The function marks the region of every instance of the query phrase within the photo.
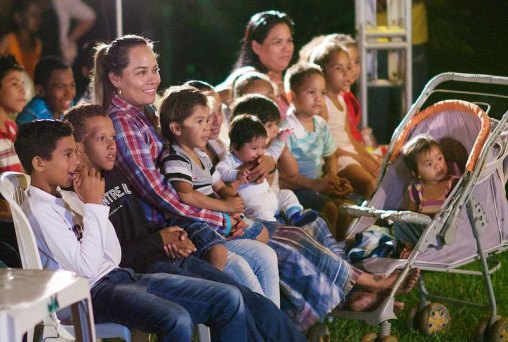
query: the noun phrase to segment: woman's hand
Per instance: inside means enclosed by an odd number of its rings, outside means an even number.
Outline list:
[[[258,158],[254,167],[250,170],[250,174],[248,178],[250,183],[261,183],[265,179],[266,175],[273,171],[276,166],[276,162],[273,157],[264,155]]]

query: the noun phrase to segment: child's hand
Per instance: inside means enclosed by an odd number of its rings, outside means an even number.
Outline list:
[[[196,249],[192,241],[188,237],[186,232],[182,228],[175,226],[171,227],[167,227],[158,231],[163,240],[164,251],[167,256],[172,259],[175,259],[179,257],[188,257],[192,253],[196,251]]]
[[[294,130],[295,129],[287,127],[289,128],[282,128],[279,132],[276,138],[284,142],[287,142],[291,134],[292,134]]]
[[[231,222],[231,227],[232,225],[231,232],[225,238],[229,240],[243,235],[244,233],[244,229],[248,227],[248,224],[242,219],[242,215],[240,212],[230,216]]]
[[[351,185],[349,181],[347,179],[340,177],[336,177],[334,180],[334,190],[333,195],[340,197],[344,196],[348,194],[353,190]]]
[[[331,194],[333,193],[334,185],[333,179],[330,178],[326,176],[322,178],[313,179],[312,185],[312,190],[325,194]]]
[[[158,231],[162,239],[164,245],[172,244],[177,242],[180,240],[182,240],[187,237],[187,233],[181,227],[175,226],[172,226],[161,229]]]
[[[248,169],[246,168],[238,171],[237,176],[237,180],[238,180],[243,184],[245,184],[249,182],[249,177],[251,173],[252,172]]]
[[[238,195],[230,197],[229,197],[223,200],[225,205],[225,209],[224,212],[231,213],[243,212],[245,210],[245,206],[243,201],[241,197]]]
[[[87,166],[83,166],[76,171],[75,177],[73,179],[73,188],[76,193],[81,200],[86,203],[102,204],[102,201],[105,189],[105,181],[101,176],[100,172],[92,168],[88,168]]]

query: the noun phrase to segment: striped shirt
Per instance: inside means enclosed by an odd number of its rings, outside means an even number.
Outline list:
[[[432,217],[438,212],[439,212],[446,200],[448,195],[453,188],[457,184],[460,177],[453,175],[449,175],[448,183],[446,189],[442,195],[438,198],[425,198],[423,194],[423,183],[421,179],[411,183],[408,188],[408,191],[410,200],[417,204],[418,208],[418,212],[424,214],[428,215]]]
[[[170,183],[166,182],[155,163],[158,159],[163,149],[163,141],[147,114],[128,103],[120,97],[115,95],[108,110],[116,131],[117,151],[117,165],[138,193],[143,201],[146,218],[151,223],[160,224],[166,221],[163,212],[175,214],[181,218],[204,221],[209,224],[221,234],[229,231],[227,214],[193,207],[180,202],[178,195]]]
[[[198,191],[207,196],[213,196],[214,193],[212,185],[217,183],[221,178],[220,175],[213,165],[210,159],[204,152],[196,148],[194,150],[200,161],[200,165],[196,161],[188,156],[178,145],[172,144],[169,148],[164,150],[161,159],[161,172],[168,181],[173,182],[175,181],[188,183],[192,185],[194,190]]]
[[[15,151],[14,146],[14,142],[17,131],[17,128],[15,122],[11,120],[7,120],[5,123],[5,132],[0,132],[0,173],[8,171],[13,171],[22,172],[22,167],[19,159]]]
[[[315,130],[312,132],[307,131],[299,121],[294,112],[294,108],[290,108],[286,120],[281,123],[281,128],[289,127],[294,129],[287,143],[289,149],[297,161],[299,168],[299,173],[311,179],[315,179],[323,176],[324,158],[333,155],[336,150],[336,146],[332,136],[328,125],[324,119],[318,116],[313,116]]]

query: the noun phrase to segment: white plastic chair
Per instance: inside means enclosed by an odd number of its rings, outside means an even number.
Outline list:
[[[28,269],[42,269],[42,266],[35,238],[27,218],[21,207],[26,198],[26,190],[30,182],[30,176],[22,173],[14,172],[5,172],[0,175],[0,192],[8,202],[10,206],[13,218],[14,225],[23,268]],[[126,327],[122,325],[114,323],[100,323],[95,325],[96,335],[98,339],[113,338],[121,338],[127,342],[131,342],[131,331]],[[211,338],[210,331],[208,327],[202,324],[197,324],[196,329],[199,342],[210,342]],[[135,341],[148,341],[148,335],[140,331],[133,331]],[[73,326],[63,326],[70,334],[74,335]],[[55,327],[55,321],[47,319],[44,323]],[[29,332],[28,341],[32,341],[33,331]]]
[[[12,214],[19,249],[23,268],[26,269],[42,269],[42,265],[35,238],[27,218],[20,206],[26,199],[26,190],[30,181],[30,177],[22,173],[14,172],[5,172],[0,175],[0,191],[3,196],[9,203]],[[131,342],[131,333],[129,329],[122,325],[114,323],[100,323],[95,325],[96,335],[98,339],[105,338],[121,338],[127,342]],[[66,335],[53,320],[48,318],[44,321],[44,325],[52,326],[61,334]],[[63,327],[68,334],[73,335],[73,327],[63,325]],[[34,336],[33,331],[29,331],[27,340],[31,342]]]

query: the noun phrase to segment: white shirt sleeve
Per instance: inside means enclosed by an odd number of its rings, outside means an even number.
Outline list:
[[[48,268],[61,268],[72,271],[89,279],[92,284],[101,277],[119,264],[121,256],[121,250],[119,242],[113,227],[108,218],[109,214],[109,207],[96,204],[84,204],[76,198],[75,204],[78,200],[82,208],[82,214],[72,210],[62,204],[63,200],[57,199],[51,202],[46,198],[39,196],[35,193],[29,200],[31,213],[27,215],[37,240],[41,253],[50,260],[43,265]],[[76,232],[80,227],[82,231],[82,236],[80,241]]]
[[[237,176],[238,170],[235,168],[239,165],[235,162],[231,154],[227,154],[216,166],[216,170],[220,173],[223,181],[228,182],[235,181]]]
[[[266,150],[266,155],[273,157],[276,160],[278,160],[286,144],[285,142],[279,139],[274,139],[270,144]]]

